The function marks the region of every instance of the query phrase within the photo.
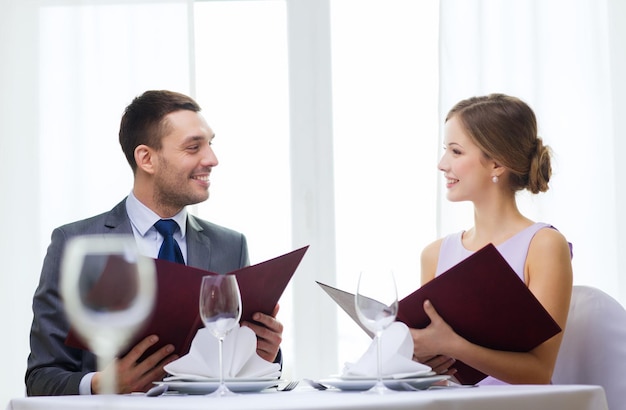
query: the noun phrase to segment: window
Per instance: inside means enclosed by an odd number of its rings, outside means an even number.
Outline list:
[[[438,133],[437,31],[438,3],[403,0],[343,0],[330,3],[330,43],[326,44],[313,34],[303,42],[313,49],[332,54],[332,84],[318,84],[317,92],[306,96],[314,103],[324,98],[325,87],[332,89],[332,158],[325,152],[309,152],[320,169],[333,169],[334,186],[322,186],[312,195],[334,198],[335,238],[325,238],[336,243],[336,285],[354,292],[359,268],[366,259],[373,258],[395,268],[400,296],[407,295],[419,285],[419,254],[423,246],[436,236],[436,193]],[[324,2],[309,2],[307,12],[297,13],[286,10],[303,4],[269,0],[233,2],[197,2],[194,7],[196,95],[210,124],[216,133],[215,150],[221,162],[212,176],[211,199],[196,208],[200,216],[244,232],[248,238],[253,264],[292,249],[292,232],[302,228],[292,222],[291,195],[290,186],[306,183],[297,179],[307,172],[297,168],[309,165],[290,159],[291,136],[289,127],[290,115],[306,116],[310,113],[292,112],[307,106],[289,104],[289,68],[301,63],[289,59],[288,41],[303,41],[287,37],[295,32],[287,26],[306,27],[310,21],[295,21],[324,11]],[[315,282],[320,272],[312,271],[296,300],[292,300],[291,288],[282,299],[280,318],[286,325],[283,348],[287,356],[292,353],[295,328],[307,325],[291,319],[296,304],[311,306],[322,303],[337,313],[338,329],[323,328],[320,338],[339,339],[337,358],[331,358],[322,371],[338,372],[345,361],[364,351],[370,340],[325,294],[318,301]],[[310,235],[313,243],[315,232],[294,232],[301,236]],[[309,81],[320,81],[313,69]],[[317,342],[297,340],[300,346]],[[313,248],[304,259],[314,257]],[[317,206],[314,199],[307,206]],[[289,367],[295,360],[285,360]]]
[[[436,237],[436,212],[438,132],[438,2],[419,2],[408,0],[343,0],[331,2],[332,27],[333,115],[335,162],[335,187],[337,262],[337,283],[340,288],[352,292],[356,290],[359,270],[369,264],[393,268],[400,298],[409,294],[420,285],[419,256],[422,248]],[[339,371],[345,361],[357,360],[371,342],[365,334],[343,311],[339,311]]]

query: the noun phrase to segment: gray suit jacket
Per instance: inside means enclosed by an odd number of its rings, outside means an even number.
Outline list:
[[[85,374],[96,371],[95,355],[86,351],[67,347],[64,342],[69,330],[69,325],[64,313],[58,287],[60,272],[60,263],[66,241],[73,236],[92,234],[132,234],[132,227],[126,211],[125,199],[110,211],[94,217],[62,226],[54,230],[44,261],[39,284],[33,299],[33,320],[30,337],[31,350],[28,360],[25,379],[26,383],[27,395],[52,395],[79,394],[79,382]],[[189,215],[187,222],[187,265],[218,273],[226,273],[250,265],[246,239],[242,234]]]

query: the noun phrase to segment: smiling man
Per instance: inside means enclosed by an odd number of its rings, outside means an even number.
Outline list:
[[[200,219],[187,213],[186,206],[208,200],[211,170],[219,164],[211,145],[215,135],[201,114],[199,105],[188,96],[170,91],[148,91],[134,99],[126,109],[121,121],[119,136],[120,144],[134,174],[133,191],[110,211],[94,217],[65,225],[55,229],[44,261],[39,284],[33,299],[33,320],[30,339],[31,347],[25,381],[28,395],[96,394],[100,388],[100,373],[96,371],[96,362],[93,353],[66,346],[64,342],[70,328],[59,295],[60,262],[66,242],[73,236],[93,234],[133,234],[141,253],[154,258],[161,257],[160,250],[165,239],[154,224],[165,222],[173,225],[177,262],[217,273],[226,273],[249,265],[249,258],[246,239],[243,234]],[[138,358],[158,341],[159,335],[151,335],[141,341],[114,365],[117,376],[119,392],[145,391],[165,375],[163,366],[177,358],[172,345],[166,345],[139,363]],[[257,354],[270,362],[278,359],[283,327],[275,318],[277,306],[273,316],[256,313],[255,320],[258,324],[246,323],[257,335]]]

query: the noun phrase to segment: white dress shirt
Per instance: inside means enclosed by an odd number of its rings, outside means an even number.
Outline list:
[[[159,233],[153,225],[162,218],[155,213],[138,200],[131,191],[126,200],[126,207],[133,231],[140,253],[151,258],[157,258],[164,237]],[[168,219],[174,220],[179,225],[179,230],[174,233],[174,238],[177,242],[181,250],[184,260],[187,261],[186,230],[187,211],[184,207],[179,213]]]

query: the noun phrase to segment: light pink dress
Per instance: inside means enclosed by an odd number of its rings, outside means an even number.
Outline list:
[[[498,250],[517,274],[523,282],[524,280],[524,267],[530,243],[535,234],[541,229],[552,226],[545,223],[536,223],[521,231],[503,243],[496,246]],[[435,276],[437,276],[446,271],[472,254],[473,252],[466,249],[462,243],[463,231],[446,236],[442,242]],[[478,383],[481,385],[506,384],[506,383],[498,379],[489,376]]]

